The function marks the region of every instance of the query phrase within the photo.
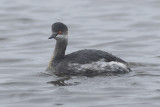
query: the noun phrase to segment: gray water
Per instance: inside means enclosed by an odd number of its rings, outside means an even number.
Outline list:
[[[143,107],[141,106],[150,107],[160,107],[160,0],[79,0],[1,0],[0,3],[0,107]],[[63,80],[63,78],[47,74],[45,71],[47,67],[55,45],[55,40],[48,40],[48,38],[51,34],[50,26],[53,23],[58,21],[65,23],[69,28],[69,44],[66,52],[67,54],[81,49],[97,49],[109,52],[127,61],[131,65],[133,72],[123,75],[104,77],[106,76],[86,77],[73,77]]]

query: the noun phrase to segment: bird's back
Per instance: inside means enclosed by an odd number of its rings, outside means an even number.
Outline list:
[[[62,60],[65,61],[72,63],[86,64],[89,63],[96,61],[100,61],[98,60],[104,59],[106,63],[107,62],[115,61],[119,62],[126,63],[126,62],[119,58],[109,53],[99,50],[96,50],[86,49],[84,50],[80,50],[67,55],[66,54],[65,58]]]

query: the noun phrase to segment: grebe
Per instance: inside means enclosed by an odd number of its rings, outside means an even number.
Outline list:
[[[86,49],[77,51],[69,54],[67,55],[65,55],[65,51],[68,43],[68,27],[64,24],[60,22],[57,22],[52,25],[52,35],[47,39],[52,39],[53,37],[56,41],[56,44],[55,49],[47,70],[52,71],[52,73],[53,73],[59,76],[68,75],[77,75],[88,76],[101,75],[105,75],[120,74],[127,73],[131,71],[129,67],[128,63],[127,63],[121,59],[109,53],[99,50]]]

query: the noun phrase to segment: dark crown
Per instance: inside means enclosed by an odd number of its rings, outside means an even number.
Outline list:
[[[57,22],[53,24],[52,27],[52,32],[57,32],[61,31],[62,33],[66,33],[68,31],[68,27],[64,24],[60,22]]]

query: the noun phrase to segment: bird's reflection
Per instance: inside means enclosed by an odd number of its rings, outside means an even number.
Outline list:
[[[81,84],[78,82],[74,82],[72,83],[66,82],[72,78],[70,77],[64,77],[57,80],[53,81],[51,81],[47,82],[47,83],[52,84],[56,86],[69,86]]]

